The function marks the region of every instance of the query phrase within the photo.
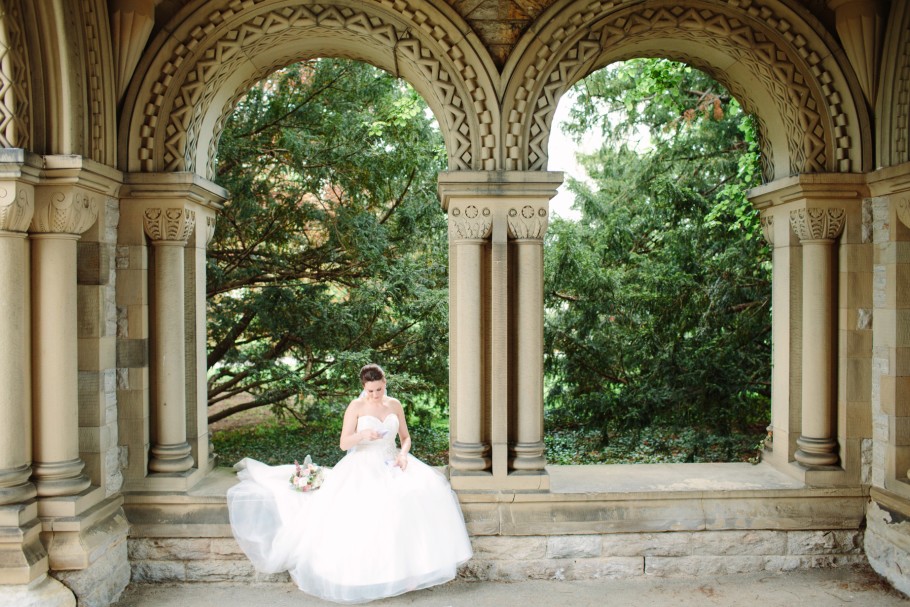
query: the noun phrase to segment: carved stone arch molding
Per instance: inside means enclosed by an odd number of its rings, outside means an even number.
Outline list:
[[[286,0],[198,0],[185,8],[151,45],[136,71],[146,77],[133,82],[125,102],[120,135],[121,168],[129,172],[191,171],[210,179],[214,176],[214,156],[224,121],[242,95],[257,81],[278,68],[300,60],[316,57],[342,57],[366,61],[407,80],[422,95],[436,115],[445,139],[451,170],[490,170],[498,167],[496,153],[499,118],[492,63],[476,37],[443,1],[421,2],[414,0],[306,0],[291,3]]]
[[[18,0],[0,0],[0,66],[0,147],[30,149],[32,145],[31,130],[32,121],[31,110],[31,90],[29,78],[29,55],[26,49],[24,15]]]
[[[547,165],[547,147],[552,120],[559,98],[578,80],[611,62],[638,57],[660,57],[685,62],[707,72],[723,84],[758,121],[767,180],[803,173],[868,171],[872,165],[870,122],[862,93],[841,49],[808,12],[793,0],[590,1],[559,0],[538,20],[543,26],[530,32],[520,43],[504,71],[503,82],[508,82],[502,115],[510,118],[502,125],[506,169],[543,170]]]
[[[110,166],[116,163],[116,102],[112,89],[111,47],[106,0],[75,0],[64,2],[32,2],[28,0],[0,0],[0,146],[24,148],[42,154],[76,154]]]
[[[907,2],[892,2],[885,37],[885,48],[888,52],[883,53],[876,113],[878,119],[876,140],[879,146],[877,153],[878,165],[884,167],[893,166],[910,161],[910,77],[910,38],[906,34],[910,29],[910,7]]]

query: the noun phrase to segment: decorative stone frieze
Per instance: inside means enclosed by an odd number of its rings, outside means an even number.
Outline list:
[[[791,227],[801,241],[812,240],[833,240],[839,237],[843,229],[846,213],[843,208],[831,207],[833,208],[802,208],[791,211],[790,216]]]

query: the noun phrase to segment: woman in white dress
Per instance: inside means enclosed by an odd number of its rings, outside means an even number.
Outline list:
[[[409,454],[411,441],[401,403],[385,394],[386,378],[380,366],[370,364],[361,369],[362,395],[349,404],[344,416],[339,446],[348,453],[330,470],[326,470],[323,484],[317,491],[299,492],[288,482],[295,469],[294,465],[270,466],[248,458],[238,464],[240,482],[228,490],[227,500],[232,530],[241,548],[260,572],[273,573],[287,570],[301,591],[339,603],[365,602],[447,582],[455,577],[458,567],[473,555],[458,500],[443,474]],[[395,435],[400,440],[400,449],[396,448]]]

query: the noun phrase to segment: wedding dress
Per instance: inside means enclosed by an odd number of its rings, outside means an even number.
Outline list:
[[[409,454],[406,470],[393,466],[397,451],[395,440],[399,423],[394,413],[381,420],[372,416],[358,417],[357,432],[368,428],[386,432],[382,439],[361,442],[330,470],[326,470],[323,484],[317,491],[301,492],[293,490],[289,482],[294,465],[270,466],[249,458],[238,464],[240,482],[227,491],[231,527],[237,542],[258,570],[269,574],[287,570],[301,590],[327,600],[343,603],[359,603],[444,583],[454,578],[458,567],[473,555],[458,500],[443,474]]]

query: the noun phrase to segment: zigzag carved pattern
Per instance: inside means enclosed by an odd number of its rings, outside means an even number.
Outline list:
[[[19,3],[11,0],[1,0],[0,5],[0,60],[0,146],[30,148],[30,96],[28,54],[25,47],[23,20]]]
[[[87,76],[89,88],[90,138],[91,158],[104,163],[104,152],[106,145],[104,138],[104,120],[102,99],[104,95],[103,80],[101,73],[101,42],[99,38],[96,23],[98,17],[94,0],[82,0],[82,12],[84,16],[84,27],[88,59],[87,64],[89,72]]]
[[[572,73],[578,60],[580,46],[590,43],[591,35],[581,39],[573,49],[559,50],[564,41],[574,36],[583,25],[600,22],[596,34],[601,40],[603,48],[633,42],[640,37],[653,37],[655,30],[672,29],[675,35],[717,47],[735,55],[757,75],[778,100],[780,113],[784,120],[790,155],[790,172],[824,172],[831,163],[836,170],[849,171],[851,166],[847,118],[843,111],[838,91],[829,86],[822,89],[833,126],[833,159],[826,158],[823,120],[817,102],[802,73],[782,49],[761,32],[742,21],[707,8],[697,9],[677,7],[654,9],[644,8],[614,16],[607,21],[602,21],[603,13],[616,7],[616,2],[593,2],[568,20],[537,53],[538,60],[525,71],[522,85],[515,96],[520,100],[535,101],[533,93],[541,73],[550,73],[549,80],[540,96],[545,99],[557,91],[565,91],[571,81],[558,79],[564,74]],[[777,17],[766,7],[753,6],[747,0],[745,8],[739,2],[738,9],[764,22],[786,40],[806,63],[816,81],[829,82],[833,79],[822,69],[821,58],[808,47],[807,40],[792,30],[791,24]],[[545,169],[546,155],[542,143],[549,113],[538,112],[531,117],[533,123],[527,144],[529,170]],[[516,169],[521,155],[520,139],[513,136],[506,141],[507,168]],[[515,121],[523,124],[528,103],[517,107],[519,115]],[[552,57],[561,53],[553,70]],[[517,135],[516,129],[510,128],[509,135]],[[721,46],[720,40],[730,43]]]
[[[334,34],[350,32],[358,36],[370,36],[393,48],[397,42],[399,53],[416,64],[431,82],[439,98],[445,102],[445,114],[443,118],[455,144],[455,150],[450,155],[450,163],[457,169],[472,169],[473,158],[469,125],[464,103],[448,72],[417,39],[401,40],[402,36],[395,28],[374,15],[344,7],[314,5],[309,6],[281,7],[271,12],[257,15],[213,41],[207,39],[208,30],[200,27],[193,30],[183,45],[176,49],[170,62],[165,65],[158,82],[153,88],[152,102],[147,107],[140,145],[140,159],[143,171],[155,170],[155,126],[164,106],[168,83],[180,72],[183,62],[192,61],[192,54],[200,55],[200,46],[209,45],[188,71],[170,110],[164,132],[162,169],[170,171],[195,170],[195,160],[191,154],[197,143],[204,115],[223,82],[231,76],[239,64],[247,61],[249,57],[287,38],[296,38],[305,34],[307,29],[319,28],[336,30]],[[208,21],[214,25],[223,24],[238,13],[230,8],[209,14]],[[480,109],[481,124],[490,133],[491,118],[482,101],[474,106]],[[450,54],[459,54],[454,46],[443,45]],[[493,156],[491,147],[483,150],[483,158]],[[206,169],[211,177],[214,166],[210,160]],[[267,0],[252,0],[252,4],[260,4]],[[462,73],[473,74],[468,66]],[[473,79],[468,85],[477,87]],[[225,108],[232,108],[236,99]],[[224,115],[217,123],[223,125]]]

